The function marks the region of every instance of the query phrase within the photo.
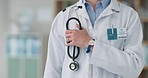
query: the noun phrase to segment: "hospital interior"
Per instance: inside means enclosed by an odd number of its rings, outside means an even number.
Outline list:
[[[79,0],[0,0],[0,78],[43,78],[44,71],[46,59],[47,51],[48,39],[52,22],[57,13],[66,7],[78,1]],[[133,7],[139,14],[141,21],[143,29],[143,45],[145,56],[145,66],[142,72],[138,78],[148,78],[148,0],[118,0],[121,2],[126,5]]]

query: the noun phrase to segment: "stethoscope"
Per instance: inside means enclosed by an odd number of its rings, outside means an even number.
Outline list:
[[[72,61],[69,65],[70,70],[75,71],[77,71],[79,68],[79,64],[76,60],[78,57],[80,53],[80,48],[76,46],[68,46],[67,49],[67,53],[70,59],[71,57]],[[73,6],[70,10],[68,16],[68,19],[66,23],[66,29],[69,30],[70,30],[69,27],[69,22],[72,20],[74,20],[78,22],[79,26],[79,30],[82,30],[82,28],[80,20],[78,18],[74,17],[69,18],[70,17],[70,13],[72,9],[74,9],[76,13],[77,17],[78,15],[76,11],[78,9],[82,9],[82,6]],[[73,51],[72,56],[70,53],[70,47],[73,47]],[[76,51],[77,49],[77,53],[76,55]],[[75,10],[75,8],[76,8],[76,9]],[[65,8],[65,10],[66,10],[66,9]]]

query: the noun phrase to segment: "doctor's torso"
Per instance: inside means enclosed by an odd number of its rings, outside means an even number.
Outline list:
[[[98,66],[96,66],[90,63],[92,60],[90,59],[98,60],[94,58],[98,56],[94,56],[93,58],[92,53],[87,54],[85,51],[85,49],[80,49],[80,54],[76,61],[78,61],[80,66],[78,71],[72,71],[69,69],[69,65],[72,61],[67,54],[67,47],[65,46],[66,40],[65,35],[66,25],[66,21],[67,21],[69,16],[68,15],[70,15],[70,17],[77,17],[80,21],[82,25],[82,27],[86,29],[89,35],[94,39],[104,44],[106,44],[114,47],[120,50],[124,50],[124,48],[125,42],[127,37],[128,39],[128,31],[130,28],[129,23],[131,15],[136,15],[136,13],[133,9],[126,6],[120,3],[119,3],[115,0],[111,0],[111,2],[108,6],[100,15],[96,20],[94,24],[94,26],[93,28],[87,12],[84,4],[79,1],[79,2],[69,7],[64,11],[61,11],[57,16],[58,21],[53,21],[58,23],[57,27],[54,27],[58,30],[56,31],[58,35],[58,36],[65,40],[62,47],[59,47],[59,50],[64,48],[65,51],[58,55],[65,56],[63,57],[62,68],[62,75],[61,73],[62,78],[125,78],[121,76],[113,73]],[[77,9],[76,11],[78,15],[78,17],[74,11],[71,11],[70,14],[69,13],[71,7],[76,5],[78,6],[82,6],[82,9]],[[115,34],[114,30],[115,29],[117,29],[117,32],[121,32],[120,34]],[[100,59],[105,57],[104,56],[104,55],[99,55]],[[74,26],[76,24],[71,22],[70,26]],[[116,35],[115,37],[109,36],[114,34]],[[71,29],[75,29],[77,27],[71,27]],[[109,60],[113,61],[111,59],[107,59],[105,60]],[[109,54],[108,57],[111,57]],[[110,30],[112,33],[110,34]],[[126,36],[125,38],[125,34],[126,32]],[[54,43],[57,44],[58,46],[58,43]],[[113,57],[112,57],[113,59],[115,58]],[[108,48],[103,48],[106,49]],[[118,38],[115,38],[116,37]]]

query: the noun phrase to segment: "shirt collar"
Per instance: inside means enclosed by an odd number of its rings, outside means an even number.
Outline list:
[[[101,3],[103,6],[103,8],[105,8],[109,5],[111,0],[102,0]],[[83,4],[87,3],[86,0],[82,0],[82,3],[85,3]]]
[[[120,12],[121,8],[120,10],[120,3],[116,0],[110,0],[110,4],[108,6],[100,16],[99,18],[110,15],[115,12]],[[77,14],[87,19],[89,19],[89,16],[88,15],[85,7],[86,7],[82,0],[79,0],[77,4],[75,5],[78,6],[82,6],[83,8],[77,11],[79,13]]]
[[[105,8],[109,5],[111,0],[102,0],[101,2],[104,8]]]

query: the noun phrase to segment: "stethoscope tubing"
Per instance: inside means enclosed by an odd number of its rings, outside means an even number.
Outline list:
[[[69,22],[72,20],[76,20],[78,22],[79,26],[79,30],[82,30],[82,26],[80,20],[79,19],[75,17],[72,17],[68,19],[66,23],[66,29],[69,30],[69,29],[68,25],[69,27]]]
[[[69,49],[70,51],[70,46],[68,46],[67,49],[67,53],[70,58],[74,61],[75,61],[76,57],[77,59],[80,53],[80,48],[76,46],[74,46],[73,51],[73,55],[72,57],[70,53]],[[66,29],[69,30],[70,30],[69,26],[69,22],[72,20],[76,20],[78,22],[79,26],[79,30],[83,30],[82,29],[81,23],[79,19],[75,17],[72,17],[68,19],[66,23]],[[75,50],[77,47],[77,54],[75,56]]]

